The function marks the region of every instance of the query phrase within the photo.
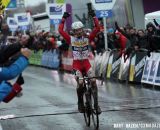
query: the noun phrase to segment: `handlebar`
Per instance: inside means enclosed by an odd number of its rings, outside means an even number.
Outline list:
[[[94,78],[98,79],[96,78],[101,79],[101,85],[103,85],[104,78],[103,77],[101,73],[101,76],[88,77],[84,77],[86,76],[79,78],[78,76],[78,80],[89,80]]]
[[[93,77],[85,77],[77,78],[80,80],[89,80],[95,78],[102,78],[102,76],[97,76]]]

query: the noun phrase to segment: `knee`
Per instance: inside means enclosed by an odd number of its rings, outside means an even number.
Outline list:
[[[79,87],[83,87],[83,81],[81,80],[80,79],[78,85],[79,83]]]
[[[91,84],[93,88],[97,88],[96,81],[96,79],[92,79]]]
[[[96,84],[96,79],[92,79],[91,82],[91,84]]]

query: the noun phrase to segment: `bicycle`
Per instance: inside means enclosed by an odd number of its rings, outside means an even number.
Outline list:
[[[95,109],[94,106],[95,103],[98,104],[98,102],[99,101],[94,99],[98,97],[95,97],[95,96],[92,90],[93,90],[91,85],[91,81],[90,80],[94,78],[103,78],[101,77],[87,77],[83,76],[83,78],[78,78],[79,80],[83,80],[84,86],[83,85],[84,89],[83,97],[84,109],[85,107],[84,111],[83,115],[84,115],[85,122],[88,127],[90,127],[91,122],[91,118],[92,116],[92,120],[95,128],[98,129],[99,127],[99,117],[98,108]],[[97,102],[95,102],[96,100]]]

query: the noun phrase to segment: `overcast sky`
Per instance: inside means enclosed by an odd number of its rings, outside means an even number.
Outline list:
[[[26,6],[30,5],[34,5],[37,4],[41,2],[46,2],[48,0],[25,0],[25,4]]]

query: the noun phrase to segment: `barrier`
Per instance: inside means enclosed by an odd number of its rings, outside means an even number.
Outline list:
[[[44,67],[47,67],[48,62],[48,58],[47,54],[48,56],[48,51],[44,51],[42,55],[41,65]]]
[[[158,68],[155,79],[155,85],[160,86],[160,62],[159,60],[158,67]]]
[[[120,66],[120,67],[118,75],[118,79],[123,81],[126,80],[128,81],[129,71],[130,63],[131,57],[129,57],[125,62],[124,57],[124,56],[123,54],[121,58],[120,61],[121,59]]]
[[[32,65],[36,65],[40,66],[47,67],[55,69],[58,69],[60,64],[59,51],[56,49],[52,50],[46,51],[43,52],[42,50],[36,51],[38,52],[32,51],[32,54],[30,58],[29,59],[30,64]]]
[[[72,71],[72,61],[73,63],[72,52],[70,51],[63,51],[61,57],[62,60],[61,69],[68,71]]]
[[[109,50],[110,51],[105,51],[102,56],[102,62],[100,68],[100,73],[98,74],[102,74],[103,77],[105,78],[106,77],[107,67],[109,59],[109,58],[111,51]],[[99,76],[100,76],[100,75],[99,75]]]
[[[30,58],[29,59],[30,64],[37,65],[41,65],[42,54],[42,50],[36,52],[34,51],[32,51],[32,54]]]
[[[152,56],[148,57],[147,58],[144,69],[142,78],[141,82],[144,83],[153,85],[157,85],[160,86],[160,77],[159,79],[160,75],[160,61],[159,56],[160,58],[160,53],[151,53],[151,55]]]
[[[102,58],[103,60],[102,56],[103,58],[102,54],[96,54],[95,59],[94,67],[95,71],[95,75],[98,76],[102,75],[101,74],[100,69],[102,62]]]
[[[48,52],[48,50],[43,52],[42,55],[41,65],[44,67],[50,67],[48,68],[58,69],[60,64],[59,51],[56,49],[52,50],[49,50]]]
[[[139,51],[135,52],[133,55],[132,53],[131,63],[130,61],[129,76],[129,81],[132,82],[141,82],[143,72],[145,63],[146,62],[146,58],[147,52],[145,51]]]
[[[48,63],[47,67],[55,69],[58,69],[60,64],[59,53],[60,52],[56,49],[52,50],[49,51],[48,59]]]
[[[119,57],[119,51],[117,50],[114,50],[110,51],[106,51],[102,54],[96,55],[95,58],[91,52],[89,55],[89,59],[93,68],[95,69],[96,76],[100,76],[101,74],[108,79],[114,79],[125,80],[131,82],[141,82],[147,84],[155,85],[160,86],[160,53],[151,53],[151,57],[147,57],[147,52],[145,51],[139,51],[132,53],[132,55],[124,63],[124,57]],[[44,51],[45,52],[40,51],[36,53],[34,51],[30,59],[30,64],[42,65],[42,66],[51,68],[58,69],[60,65],[60,56],[59,51],[55,49],[56,50]],[[72,71],[72,64],[73,60],[71,51],[65,51],[61,53],[61,69],[63,70]]]
[[[107,79],[114,78],[112,79],[126,80],[132,82],[141,82],[141,80],[145,63],[146,59],[147,52],[144,50],[142,50],[132,53],[130,57],[124,62],[124,58],[123,54],[122,57],[119,57],[119,51],[117,50],[113,50],[111,51],[107,51],[102,54],[95,57],[96,75],[100,76],[99,75],[101,74],[106,75]],[[102,67],[99,67],[100,66]]]
[[[107,72],[106,71],[107,75],[107,78],[111,78],[118,79],[118,75],[120,67],[121,59],[121,57],[119,57],[119,51],[117,50],[113,50],[110,52],[110,56],[108,61]]]

